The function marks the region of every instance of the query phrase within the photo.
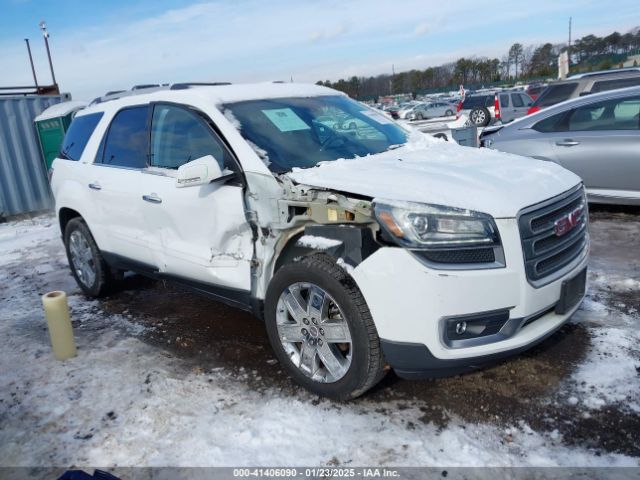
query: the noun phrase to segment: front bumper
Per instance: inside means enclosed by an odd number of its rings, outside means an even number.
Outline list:
[[[377,328],[387,361],[399,375],[412,378],[441,376],[467,370],[525,350],[548,337],[565,323],[579,306],[580,300],[569,310],[556,313],[555,306],[560,300],[563,281],[575,276],[586,268],[587,255],[562,276],[550,283],[536,288],[527,281],[520,238],[516,219],[497,219],[496,223],[501,234],[506,266],[502,268],[465,270],[439,270],[423,264],[410,252],[401,248],[385,247],[378,250],[359,265],[352,274],[366,300]],[[516,326],[509,336],[497,336],[489,342],[468,342],[452,346],[445,334],[447,319],[454,317],[477,316],[487,312],[508,312],[509,321]]]

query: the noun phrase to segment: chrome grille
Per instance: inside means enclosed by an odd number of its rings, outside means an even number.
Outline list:
[[[586,250],[588,242],[587,228],[588,224],[588,212],[584,189],[580,186],[550,200],[527,208],[520,212],[518,221],[524,256],[527,277],[534,285],[553,280],[554,274],[560,274],[563,269],[582,257]],[[571,217],[571,229],[562,233],[562,225]]]

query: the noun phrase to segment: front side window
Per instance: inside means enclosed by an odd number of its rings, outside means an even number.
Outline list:
[[[159,104],[154,107],[152,119],[151,140],[151,159],[150,164],[155,167],[172,169],[176,169],[187,162],[200,158],[207,155],[212,155],[218,162],[222,170],[231,166],[231,160],[230,155],[210,127],[198,114],[181,107]]]
[[[564,120],[567,116],[567,112],[562,112],[562,113],[551,116],[538,122],[531,127],[536,131],[545,133],[554,132],[566,131],[566,123]]]
[[[76,116],[72,122],[64,138],[60,154],[61,158],[77,161],[79,160],[88,142],[103,114],[103,112],[79,116]]]
[[[146,166],[148,149],[147,120],[149,107],[147,105],[123,109],[116,114],[110,125],[103,148],[102,163],[107,165],[130,168],[142,168]]]
[[[595,82],[591,89],[591,93],[606,91],[614,89],[622,88],[640,85],[640,75],[624,78],[613,80],[604,80]]]
[[[245,101],[223,105],[226,116],[232,115],[238,121],[240,133],[260,155],[271,170],[277,173],[287,172],[295,168],[305,168],[312,167],[323,161],[332,161],[341,158],[355,158],[383,152],[390,148],[407,142],[407,132],[385,116],[344,96],[317,96],[319,97],[268,99]]]
[[[632,97],[622,98],[599,102],[589,105],[576,108],[570,115],[568,121],[568,131],[619,130],[636,130],[640,129],[640,96]]]

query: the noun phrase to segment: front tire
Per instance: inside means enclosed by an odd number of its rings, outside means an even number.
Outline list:
[[[110,291],[115,281],[111,271],[105,261],[88,227],[82,218],[72,218],[67,224],[64,233],[64,243],[70,268],[75,279],[84,294],[90,297],[101,297]]]
[[[273,277],[268,289],[265,303],[265,324],[270,341],[278,360],[296,382],[316,394],[338,400],[346,400],[356,398],[379,382],[384,375],[384,360],[377,331],[365,300],[353,279],[327,255],[315,254],[280,268]]]

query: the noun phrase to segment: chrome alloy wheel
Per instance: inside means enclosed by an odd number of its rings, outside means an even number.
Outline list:
[[[297,282],[291,285],[282,292],[277,303],[276,320],[278,335],[284,350],[294,365],[306,376],[317,382],[330,383],[338,381],[347,373],[352,361],[352,342],[348,324],[338,304],[326,291],[314,284]]]
[[[87,287],[90,287],[94,284],[96,276],[96,270],[92,250],[85,236],[80,231],[76,230],[71,233],[69,240],[69,248],[72,265],[75,272],[80,281]]]

